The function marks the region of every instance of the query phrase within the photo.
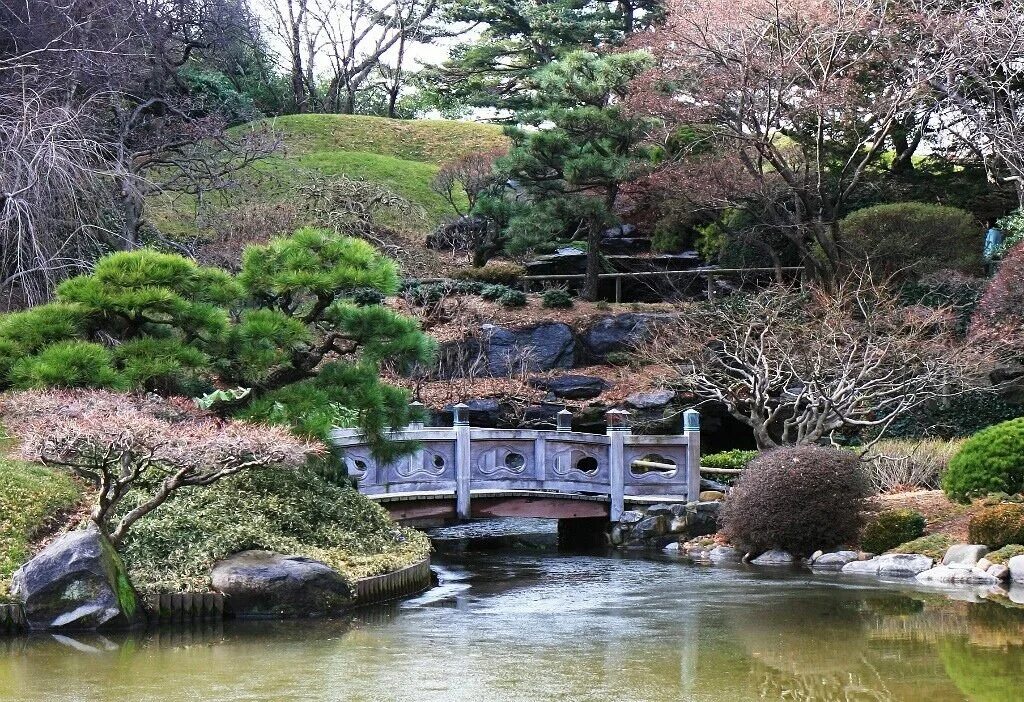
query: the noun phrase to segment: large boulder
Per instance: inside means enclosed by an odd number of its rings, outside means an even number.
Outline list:
[[[104,630],[130,628],[145,623],[145,614],[138,596],[130,582],[120,557],[111,543],[94,525],[87,529],[67,533],[56,540],[16,571],[12,580],[12,594],[22,602],[27,624],[31,630]]]
[[[840,550],[838,551],[824,553],[813,559],[812,564],[812,569],[819,570],[841,570],[848,564],[859,560],[859,552],[848,550]]]
[[[662,409],[670,403],[675,395],[674,391],[667,389],[660,389],[651,391],[632,393],[625,398],[625,403],[632,408],[638,410],[645,410]]]
[[[1007,563],[1010,573],[1011,579],[1016,583],[1024,583],[1024,555],[1011,557]]]
[[[632,348],[647,335],[653,316],[634,313],[625,313],[618,315],[602,317],[592,324],[582,335],[583,351],[591,361],[604,361],[609,352],[628,350]]]
[[[489,324],[483,326],[484,347],[488,373],[493,376],[507,376],[522,369],[533,372],[572,368],[575,360],[575,337],[570,327],[564,323],[546,322],[523,328],[511,329]]]
[[[339,612],[352,603],[354,594],[342,576],[324,563],[307,557],[280,554],[267,551],[253,550],[236,554],[216,563],[212,572],[212,587],[227,596],[227,606],[237,617],[317,617]]]
[[[942,565],[952,568],[966,569],[968,570],[974,568],[979,562],[989,551],[988,547],[983,545],[958,544],[950,547],[946,552],[941,562]]]
[[[549,392],[558,398],[574,400],[592,399],[597,397],[609,387],[608,383],[599,377],[573,374],[568,374],[549,378],[531,378],[530,385]]]
[[[931,569],[934,563],[932,558],[918,554],[911,554],[895,553],[893,554],[885,554],[878,557],[878,574],[883,577],[906,578],[914,577],[923,572]]]
[[[788,552],[777,549],[773,549],[762,554],[750,561],[751,564],[762,566],[788,566],[793,565],[796,559],[793,555]]]
[[[940,564],[933,568],[924,571],[916,575],[916,580],[923,583],[950,585],[994,585],[1000,582],[999,578],[986,572],[976,568],[954,567]]]

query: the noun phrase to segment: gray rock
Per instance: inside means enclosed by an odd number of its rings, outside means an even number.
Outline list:
[[[808,560],[812,563],[822,556],[825,553],[819,549],[812,554]]]
[[[1010,575],[1009,569],[1006,565],[1000,564],[991,564],[985,571],[985,572],[1001,581],[1009,579]]]
[[[1024,583],[1024,555],[1020,556],[1015,556],[1009,559],[1008,563],[1011,579],[1015,582],[1020,583]]]
[[[700,489],[702,491],[713,490],[728,493],[730,488],[723,483],[705,478],[701,478]]]
[[[87,630],[129,628],[145,623],[145,615],[141,603],[127,576],[123,563],[113,546],[96,527],[64,534],[16,571],[12,580],[12,594],[22,602],[28,626],[33,630]]]
[[[463,401],[468,408],[465,412],[465,416],[471,424],[479,426],[497,426],[502,420],[502,409],[498,400],[489,398],[475,398]],[[454,410],[454,405],[450,404],[443,408],[444,417],[441,421],[444,426],[452,425]]]
[[[627,510],[622,513],[619,519],[620,524],[628,525],[637,524],[644,518],[644,514],[642,512],[635,510]]]
[[[229,597],[227,604],[235,615],[245,617],[314,617],[339,612],[352,603],[354,593],[341,575],[325,564],[310,558],[254,550],[238,553],[215,564],[211,576],[213,588]]]
[[[796,559],[793,555],[785,551],[774,549],[762,554],[750,561],[752,564],[762,566],[775,566],[792,565]]]
[[[948,548],[942,560],[941,564],[952,568],[970,569],[977,565],[978,561],[987,554],[989,550],[986,546],[982,545],[956,544]]]
[[[506,376],[522,368],[534,372],[545,371],[560,368],[570,368],[574,365],[575,349],[575,338],[570,327],[564,323],[546,322],[525,328],[509,329],[494,325],[483,325],[484,351],[486,355],[488,373],[493,376]]]
[[[687,512],[687,508],[685,504],[673,503],[669,507],[673,516],[678,517],[684,516]]]
[[[680,550],[680,546],[679,542],[675,541],[670,543],[663,548],[663,551],[670,553],[678,553]]]
[[[709,552],[708,559],[714,563],[739,562],[743,556],[736,548],[725,546],[717,546]]]
[[[659,515],[657,516],[647,517],[638,523],[634,531],[635,535],[639,538],[646,539],[659,537],[665,535],[668,531],[668,521],[665,516]]]
[[[913,577],[920,573],[931,569],[934,563],[932,558],[918,554],[885,554],[878,557],[878,572],[879,576],[906,578]]]
[[[879,569],[879,559],[878,557],[867,560],[854,560],[841,567],[841,572],[845,574],[862,575],[878,575]]]
[[[669,532],[675,534],[686,534],[689,530],[689,521],[686,516],[681,517],[673,517],[669,523]]]
[[[609,387],[609,383],[600,378],[591,376],[571,374],[567,374],[550,378],[534,378],[530,380],[530,385],[552,393],[556,398],[579,400],[596,398]]]
[[[673,516],[672,505],[653,505],[646,510],[645,515],[649,517],[654,516],[664,516],[669,517]]]
[[[634,409],[643,410],[659,409],[668,405],[676,394],[671,390],[663,389],[646,392],[639,392],[628,395],[625,399],[625,403]]]
[[[819,569],[824,570],[842,570],[847,564],[858,560],[859,554],[855,551],[845,550],[825,553],[812,560],[812,566],[815,570]]]
[[[969,569],[939,565],[935,567],[917,574],[916,578],[919,582],[931,584],[983,585],[993,585],[1001,582],[996,577],[978,569]]]
[[[984,571],[988,571],[993,564],[993,563],[986,558],[981,558],[975,566],[979,569]]]
[[[650,315],[631,313],[617,315],[604,317],[598,320],[582,334],[581,339],[584,353],[592,361],[603,361],[608,352],[630,350],[647,335],[651,319]]]

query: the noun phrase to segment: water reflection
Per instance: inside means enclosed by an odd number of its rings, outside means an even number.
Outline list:
[[[794,574],[686,566],[675,561],[518,551],[501,552],[468,550],[443,557],[439,587],[401,604],[359,611],[346,620],[203,624],[122,635],[37,636],[0,640],[0,700],[244,700],[517,701],[680,700],[727,702],[753,700],[1010,701],[1024,698],[1024,612],[989,602],[969,605],[936,593],[884,590],[874,586]]]

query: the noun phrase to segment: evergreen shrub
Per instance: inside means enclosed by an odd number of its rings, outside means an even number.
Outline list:
[[[456,279],[467,281],[474,281],[487,284],[498,284],[510,286],[517,284],[525,274],[525,269],[518,264],[493,261],[482,267],[462,268],[455,273]]]
[[[919,513],[910,509],[897,509],[882,512],[878,514],[865,525],[861,540],[861,546],[866,551],[878,554],[883,553],[900,545],[923,536],[926,523],[924,517]]]
[[[968,528],[969,539],[971,543],[985,545],[992,549],[996,549],[1015,544],[1024,544],[1024,504],[1014,503],[1009,503],[984,508],[971,517]]]
[[[563,309],[573,307],[573,299],[571,295],[567,290],[559,288],[546,290],[542,295],[542,307],[553,309]]]
[[[996,492],[1011,494],[1020,493],[1024,487],[1024,417],[1020,417],[984,429],[968,439],[960,450],[952,459],[942,481],[942,488],[952,500],[967,503],[973,498]]]
[[[526,294],[521,291],[510,288],[502,294],[498,301],[503,307],[514,308],[518,308],[526,306],[527,302]]]
[[[917,276],[943,269],[953,269],[965,272],[980,272],[981,259],[979,249],[980,226],[969,212],[952,207],[920,202],[899,202],[872,206],[851,212],[840,224],[843,242],[849,256],[854,263],[869,260],[876,271],[886,273],[911,273]]]

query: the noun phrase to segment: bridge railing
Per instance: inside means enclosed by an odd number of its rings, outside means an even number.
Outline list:
[[[419,422],[389,433],[391,440],[416,442],[418,449],[389,463],[377,462],[357,429],[335,429],[332,434],[333,443],[340,448],[349,474],[356,479],[360,492],[372,494],[452,491],[459,518],[469,518],[472,490],[523,490],[608,495],[612,521],[622,514],[625,496],[670,496],[681,500],[696,499],[700,486],[700,442],[699,413],[695,410],[685,411],[683,434],[663,436],[635,435],[630,431],[628,411],[612,410],[606,414],[608,429],[605,435],[571,431],[572,414],[565,409],[557,415],[557,430],[472,428],[468,421],[468,406],[461,404],[455,406],[453,427],[427,427]]]

